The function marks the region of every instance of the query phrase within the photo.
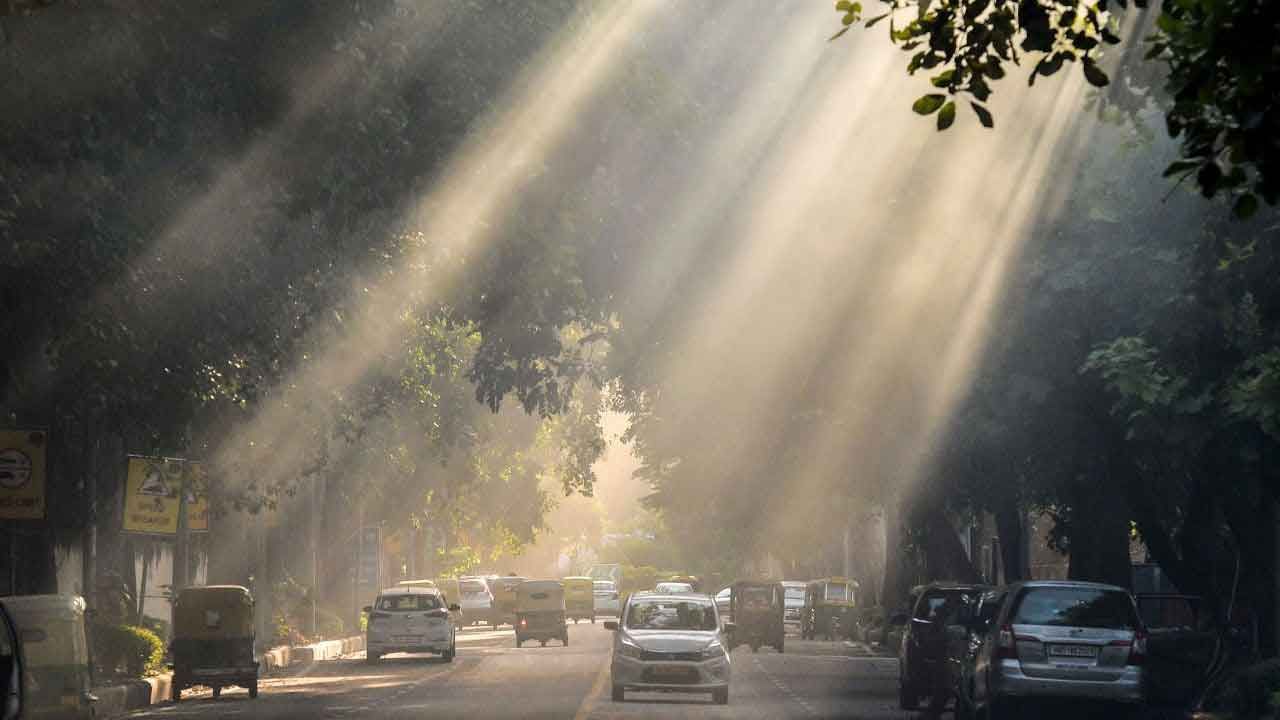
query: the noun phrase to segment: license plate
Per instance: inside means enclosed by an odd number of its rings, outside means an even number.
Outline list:
[[[416,643],[421,640],[421,636],[411,635],[405,635],[403,636],[395,636],[393,639],[394,642],[401,643]]]
[[[1048,649],[1048,655],[1055,657],[1078,658],[1086,658],[1090,659],[1098,657],[1098,648],[1095,646],[1077,645],[1051,645]]]
[[[650,674],[655,677],[684,677],[689,674],[690,669],[684,666],[673,665],[665,666],[660,665],[650,669]]]

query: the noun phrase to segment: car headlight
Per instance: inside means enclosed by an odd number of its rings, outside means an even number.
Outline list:
[[[642,651],[640,647],[626,638],[621,638],[619,646],[619,654],[639,660],[642,656]]]
[[[702,650],[702,658],[705,660],[718,659],[723,658],[725,654],[722,644],[718,641],[714,641]]]

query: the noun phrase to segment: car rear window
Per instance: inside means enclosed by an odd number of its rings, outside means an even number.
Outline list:
[[[396,612],[434,610],[442,607],[439,597],[435,595],[424,594],[420,595],[414,594],[406,594],[404,595],[388,595],[380,598],[377,605],[377,610]]]
[[[1112,590],[1078,587],[1032,587],[1025,590],[1019,599],[1013,618],[1013,624],[1095,628],[1132,629],[1138,626],[1135,609],[1127,593]]]
[[[925,593],[917,603],[915,607],[914,619],[922,621],[952,623],[962,616],[962,611],[972,602],[974,593],[961,590],[936,590]]]

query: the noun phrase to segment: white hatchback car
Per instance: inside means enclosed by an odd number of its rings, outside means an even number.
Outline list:
[[[711,597],[703,595],[635,593],[628,599],[620,622],[606,621],[605,628],[615,631],[611,668],[612,696],[614,701],[624,701],[626,690],[669,692],[710,692],[717,704],[728,704],[731,663],[726,636],[734,630],[731,623],[721,624],[716,606]]]
[[[621,603],[618,590],[615,583],[609,580],[597,580],[593,582],[594,608],[597,615],[606,615],[619,616],[621,611]]]
[[[369,662],[376,662],[382,655],[397,652],[438,654],[447,662],[451,662],[456,654],[456,631],[449,613],[461,609],[456,605],[447,605],[441,592],[435,588],[402,586],[383,590],[373,605],[363,608],[368,615],[366,641],[366,657]]]

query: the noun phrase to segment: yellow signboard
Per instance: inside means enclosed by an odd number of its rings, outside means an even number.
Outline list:
[[[134,456],[129,458],[125,492],[123,531],[128,532],[168,535],[177,534],[180,502],[178,493],[186,490],[187,524],[190,531],[199,532],[208,530],[207,480],[201,464],[178,459]]]
[[[39,520],[45,517],[46,464],[48,435],[44,430],[0,430],[0,520]]]

